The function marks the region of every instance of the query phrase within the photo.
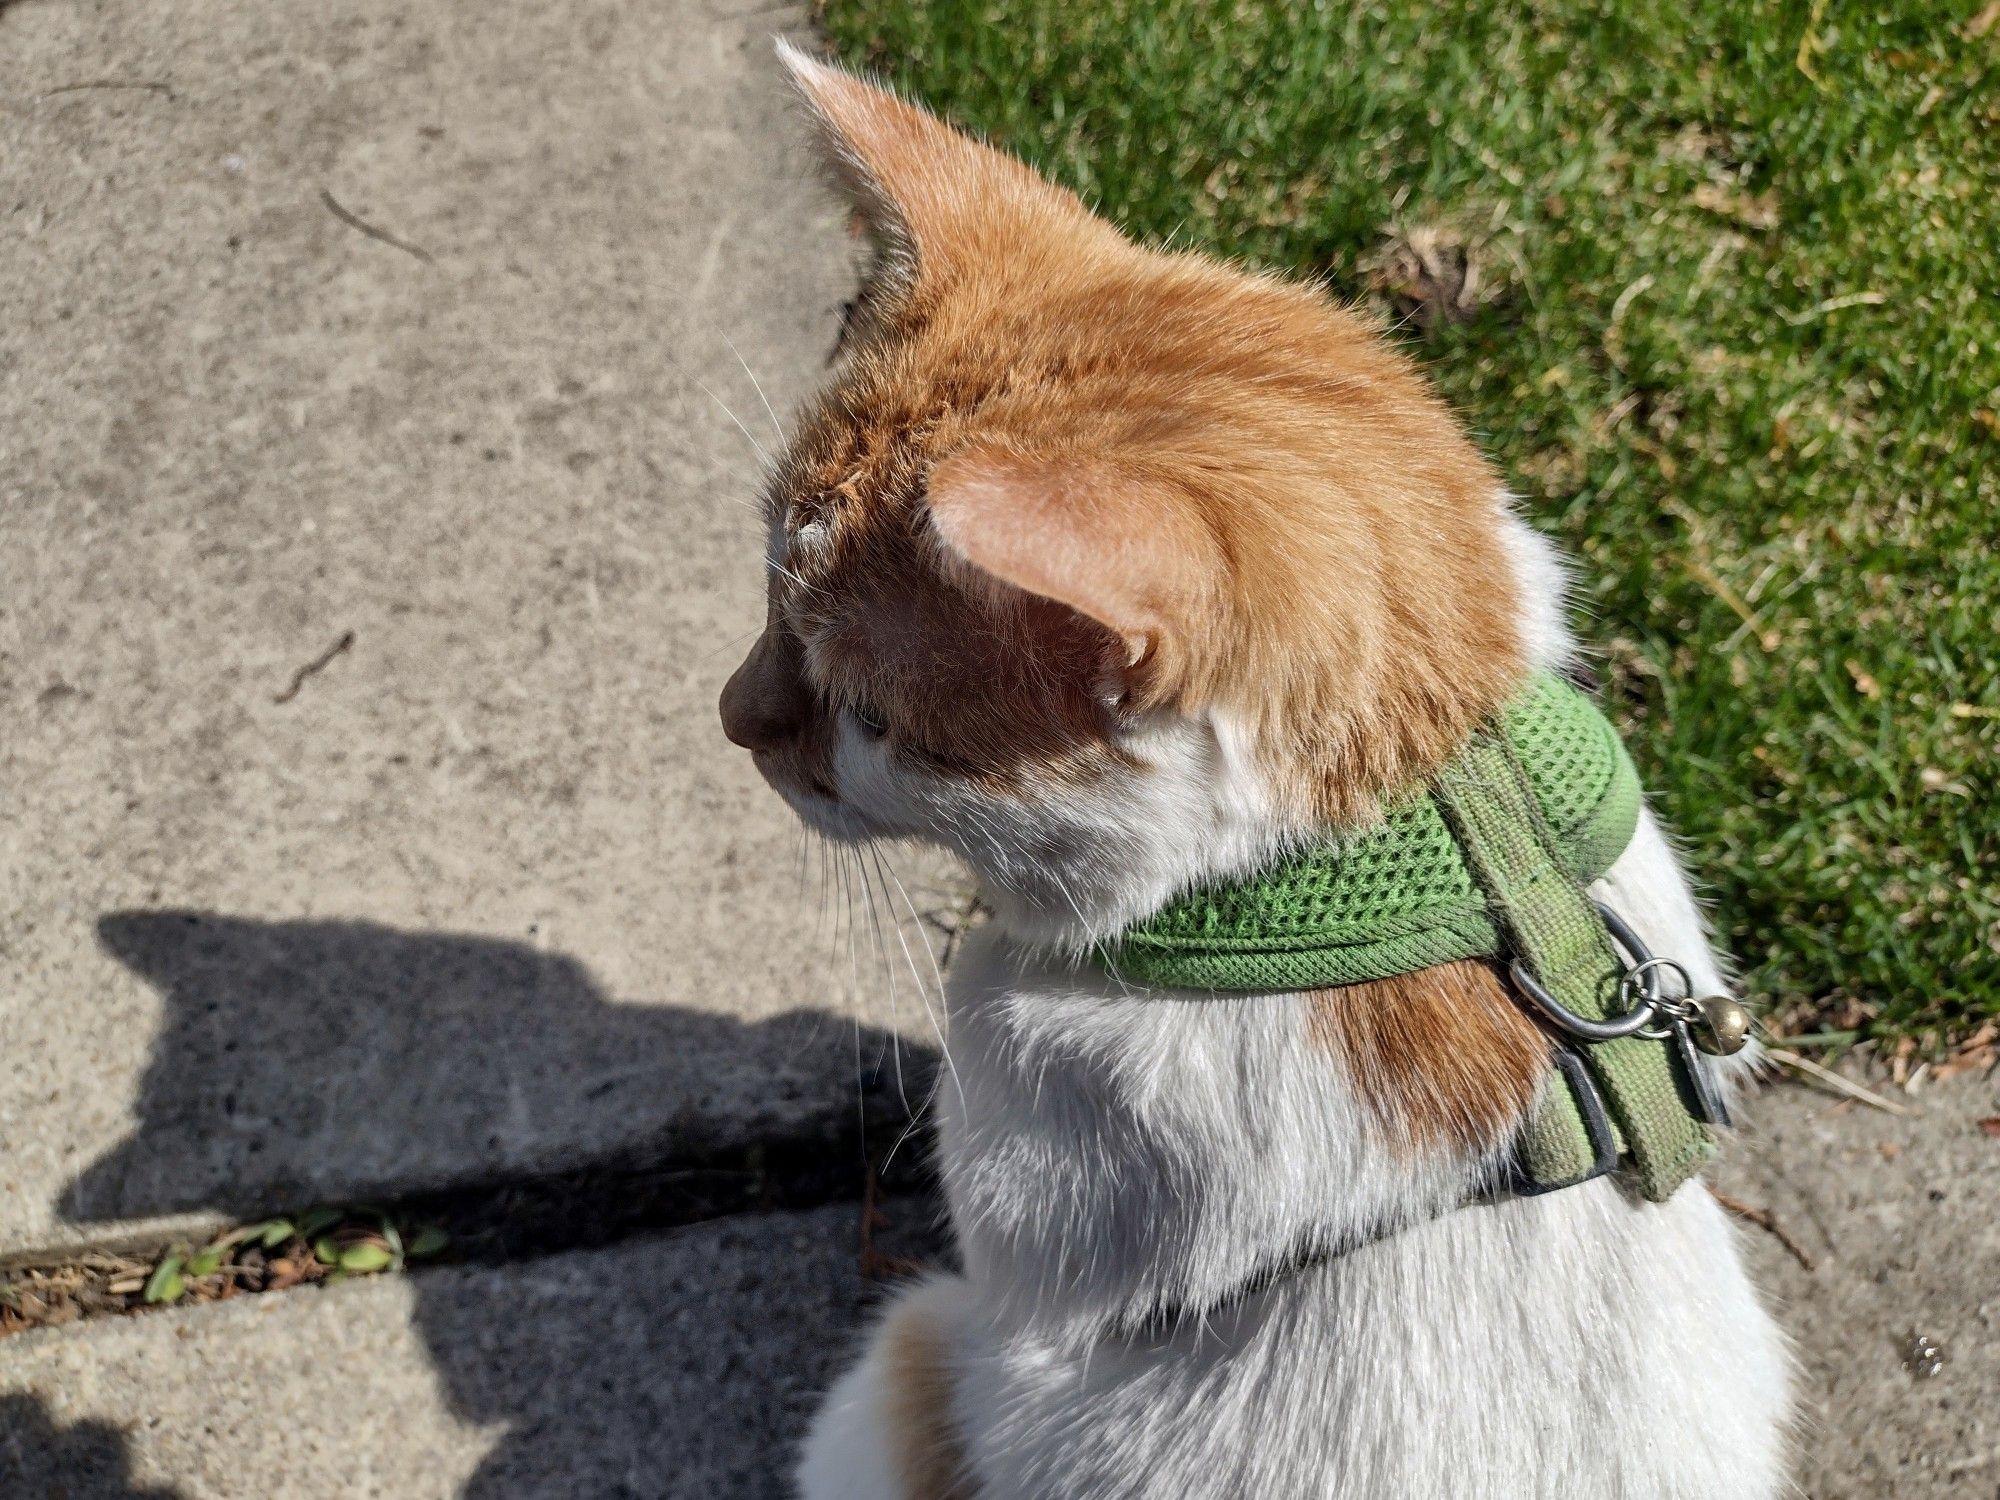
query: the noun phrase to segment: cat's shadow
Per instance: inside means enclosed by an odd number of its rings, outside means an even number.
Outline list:
[[[813,1115],[822,1089],[840,1121],[854,1121],[857,1087],[875,1120],[896,1118],[933,1062],[923,1054],[892,1059],[886,1037],[837,1016],[806,1006],[755,1026],[677,1006],[612,1003],[577,960],[524,943],[355,922],[262,922],[201,913],[143,911],[107,915],[98,926],[104,947],[161,992],[166,1015],[127,1140],[79,1174],[61,1198],[64,1216],[80,1222],[210,1208],[243,1217],[315,1202],[357,1202],[497,1156],[521,1159],[519,1132],[560,1117],[556,1140],[587,1150],[628,1136],[628,1099],[674,1124],[657,1141],[616,1147],[620,1160],[696,1156],[774,1119]],[[660,1267],[623,1286],[598,1285],[571,1260],[414,1276],[416,1324],[456,1416],[506,1431],[462,1493],[471,1500],[782,1493],[792,1446],[816,1395],[832,1380],[872,1293],[854,1266],[851,1213],[831,1210],[841,1248],[768,1239],[771,1220],[740,1216],[683,1239],[696,1252],[617,1262]],[[829,1123],[826,1148],[858,1190],[865,1166],[853,1135]]]
[[[23,1497],[61,1496],[66,1500],[180,1500],[171,1490],[141,1485],[134,1479],[122,1434],[110,1425],[91,1421],[59,1426],[34,1398],[23,1395],[0,1396],[0,1481],[6,1481],[0,1493]]]

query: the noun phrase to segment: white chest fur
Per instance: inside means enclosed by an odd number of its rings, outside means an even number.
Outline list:
[[[1780,1492],[1789,1378],[1781,1339],[1746,1282],[1725,1217],[1698,1184],[1655,1206],[1611,1183],[1452,1211],[1233,1301],[1230,1292],[1303,1246],[1392,1220],[1422,1218],[1456,1200],[1482,1163],[1444,1150],[1415,1159],[1386,1140],[1335,1061],[1310,1041],[1302,996],[1228,1000],[1125,995],[1104,974],[1024,964],[998,933],[988,932],[962,958],[951,988],[950,1050],[957,1077],[940,1091],[942,1165],[966,1270],[920,1287],[893,1308],[868,1358],[838,1387],[810,1438],[801,1474],[807,1496],[978,1495],[990,1500],[1150,1497],[1764,1497]],[[1680,958],[1703,990],[1721,985],[1683,877],[1651,817],[1595,893],[1625,913],[1654,951]],[[1138,1339],[1106,1330],[1135,1312],[1223,1302],[1223,1312]],[[915,1338],[929,1358],[896,1358]]]

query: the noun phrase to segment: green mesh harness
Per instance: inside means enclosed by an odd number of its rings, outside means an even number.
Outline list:
[[[1637,774],[1615,731],[1585,696],[1554,676],[1539,675],[1419,792],[1393,807],[1382,822],[1350,838],[1301,850],[1250,878],[1187,893],[1106,947],[1103,960],[1119,978],[1148,985],[1227,992],[1290,991],[1366,983],[1466,958],[1513,961],[1517,989],[1541,993],[1543,1013],[1565,1019],[1553,1033],[1556,1084],[1545,1089],[1518,1146],[1514,1188],[1543,1192],[1600,1176],[1625,1159],[1645,1197],[1662,1201],[1696,1171],[1713,1149],[1712,1125],[1726,1119],[1683,1025],[1650,1025],[1641,1033],[1598,1039],[1586,1035],[1617,1021],[1632,992],[1620,984],[1646,956],[1628,930],[1590,901],[1583,888],[1605,872],[1632,839],[1642,802]],[[1606,920],[1616,923],[1633,964],[1622,960]]]

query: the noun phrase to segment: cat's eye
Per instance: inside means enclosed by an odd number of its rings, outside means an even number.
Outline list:
[[[868,704],[854,703],[849,705],[849,713],[866,736],[873,739],[880,739],[887,734],[887,722],[878,709]]]

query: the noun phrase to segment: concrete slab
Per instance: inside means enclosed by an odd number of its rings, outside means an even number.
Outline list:
[[[326,1493],[519,1500],[626,1495],[770,1496],[814,1398],[848,1357],[869,1296],[854,1267],[855,1210],[838,1206],[808,1214],[743,1217],[621,1247],[500,1268],[450,1269],[50,1331],[0,1342],[0,1494],[38,1496],[59,1481],[71,1496],[233,1500],[285,1492],[325,1475]],[[1774,1212],[1819,1260],[1807,1274],[1767,1234],[1746,1230],[1745,1245],[1802,1353],[1808,1425],[1798,1447],[1802,1492],[1814,1500],[1961,1500],[2000,1493],[2000,1148],[1976,1123],[2000,1107],[1991,1083],[1932,1093],[1920,1119],[1895,1120],[1789,1087],[1760,1098],[1720,1177],[1724,1188]],[[1934,1379],[1918,1380],[1903,1365],[1903,1341],[1913,1328],[1943,1344],[1947,1363]],[[922,1217],[907,1201],[891,1208],[901,1228]]]
[[[20,1336],[0,1345],[0,1494],[25,1500],[63,1493],[70,1500],[247,1500],[276,1494],[405,1500],[763,1499],[782,1494],[792,1446],[822,1391],[848,1357],[867,1297],[854,1267],[852,1210],[830,1209],[807,1215],[738,1220],[592,1255],[561,1256],[503,1270],[436,1270]]]
[[[758,1133],[853,1109],[856,1067],[922,1019],[907,979],[893,1002],[863,918],[858,948],[807,915],[820,905],[796,825],[716,728],[714,696],[761,616],[756,452],[770,424],[731,341],[782,413],[818,375],[852,281],[842,219],[807,164],[768,45],[799,13],[737,4],[407,0],[20,0],[0,15],[0,716],[0,1036],[0,1254],[120,1235],[174,1220],[538,1169],[635,1145]],[[696,383],[728,399],[748,439]],[[367,236],[353,215],[421,253]],[[297,671],[351,638],[315,675]]]
[[[1744,1246],[1800,1353],[1805,1422],[1799,1436],[1799,1475],[1811,1500],[1991,1500],[2000,1494],[2000,1142],[1978,1123],[2000,1113],[2000,1079],[1942,1085],[1910,1100],[1922,1113],[1903,1119],[1798,1087],[1777,1088],[1753,1100],[1744,1137],[1729,1150],[1715,1176],[1719,1187],[1755,1207],[1768,1208],[1817,1261],[1808,1273],[1768,1234],[1747,1230]],[[1934,1378],[1920,1378],[1905,1363],[1911,1334],[1927,1335],[1945,1349],[1945,1363]]]

